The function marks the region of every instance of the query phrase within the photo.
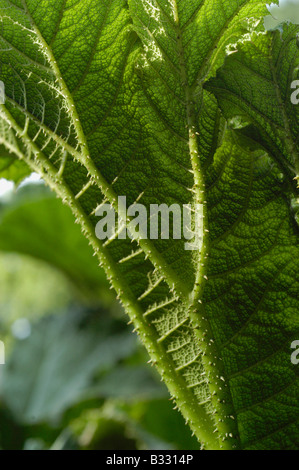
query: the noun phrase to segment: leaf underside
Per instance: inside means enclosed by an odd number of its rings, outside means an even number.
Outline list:
[[[290,345],[298,333],[298,229],[291,214],[285,186],[281,181],[279,171],[264,151],[243,146],[235,132],[227,130],[216,101],[201,85],[223,63],[225,46],[251,30],[254,17],[259,18],[266,12],[266,1],[130,0],[88,0],[73,2],[69,0],[0,0],[1,77],[6,87],[6,105],[1,107],[2,129],[0,143],[38,172],[71,208],[116,290],[150,355],[191,428],[205,448],[290,449],[298,447],[298,373],[290,360]],[[96,208],[108,200],[118,212],[117,197],[126,195],[128,206],[137,201],[143,204],[203,204],[205,217],[202,221],[204,233],[202,250],[185,252],[183,240],[144,240],[136,241],[112,239],[104,244],[95,238]]]
[[[276,161],[289,183],[291,189],[296,186],[295,180],[299,175],[299,144],[298,140],[299,128],[299,107],[292,102],[293,84],[299,77],[299,58],[297,40],[299,26],[288,26],[282,34],[278,31],[273,34],[255,34],[250,40],[238,45],[238,52],[227,57],[225,65],[218,70],[216,78],[210,80],[206,87],[216,95],[219,103],[228,120],[237,115],[241,116],[252,124],[239,131],[253,141],[256,141],[266,149]]]

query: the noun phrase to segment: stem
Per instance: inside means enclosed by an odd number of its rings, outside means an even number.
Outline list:
[[[208,378],[212,404],[215,411],[214,417],[217,425],[217,437],[221,443],[219,448],[227,450],[239,448],[238,433],[232,400],[225,377],[225,371],[223,363],[213,339],[214,337],[206,314],[204,305],[202,301],[208,273],[208,265],[209,237],[207,204],[204,177],[200,159],[198,142],[199,128],[199,117],[196,107],[197,97],[195,88],[189,85],[183,45],[177,4],[177,0],[172,0],[176,30],[177,43],[180,61],[181,80],[185,90],[187,121],[189,140],[189,149],[194,179],[194,193],[195,204],[203,206],[203,216],[200,229],[203,235],[202,246],[195,261],[196,265],[195,281],[194,288],[190,296],[188,311],[196,336],[201,346],[202,356],[202,362]]]
[[[36,157],[36,161],[27,158],[19,151],[3,141],[7,148],[21,158],[35,171],[41,174],[46,183],[68,204],[76,218],[76,222],[80,224],[84,233],[93,248],[113,287],[117,293],[151,358],[151,363],[155,365],[191,429],[203,445],[208,449],[216,450],[220,448],[217,436],[213,433],[215,425],[213,417],[207,413],[204,406],[198,402],[191,390],[187,387],[183,376],[178,373],[173,362],[161,344],[156,330],[148,323],[140,304],[132,292],[130,287],[120,272],[116,263],[108,251],[96,237],[93,226],[89,219],[84,212],[79,202],[61,176],[58,175],[57,170],[18,124],[4,105],[0,105],[0,114],[11,127],[15,130],[17,134],[31,150]]]

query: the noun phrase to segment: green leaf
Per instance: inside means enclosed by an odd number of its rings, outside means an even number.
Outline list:
[[[31,171],[27,165],[22,161],[18,159],[14,158],[10,156],[4,156],[0,149],[1,154],[0,159],[0,177],[5,179],[11,181],[15,182],[17,184],[21,182],[28,176],[31,174]]]
[[[297,255],[297,235],[276,171],[260,172],[260,163],[252,160],[254,155],[231,142],[229,134],[213,160],[215,150],[223,140],[225,126],[214,99],[202,89],[202,84],[224,60],[226,46],[252,31],[267,10],[266,1],[214,0],[152,0],[146,3],[139,0],[70,1],[0,0],[0,13],[3,23],[0,41],[4,51],[1,56],[2,75],[6,85],[6,105],[1,107],[1,117],[24,146],[15,152],[47,181],[72,209],[92,245],[158,369],[180,409],[204,447],[211,449],[251,448],[265,445],[271,448],[291,448],[298,445],[298,431],[292,422],[298,415],[294,396],[296,373],[290,361],[290,342],[297,335],[298,285],[294,263]],[[102,244],[95,236],[96,210],[100,203],[109,201],[129,226],[131,221],[117,201],[117,197],[126,195],[128,206],[139,201],[148,208],[150,204],[203,204],[205,213],[200,226],[204,234],[202,244],[197,251],[185,251],[184,240],[111,240]],[[275,267],[278,281],[273,293],[264,282]],[[283,262],[290,262],[286,277],[280,277],[280,255],[284,253]],[[238,354],[235,338],[242,344],[242,355]],[[258,377],[246,375],[250,366]]]
[[[254,153],[241,148],[238,140],[233,136],[227,137],[222,147],[216,152],[214,164],[209,171],[208,183],[209,187],[210,227],[210,254],[209,277],[204,300],[206,315],[214,332],[218,353],[222,357],[225,368],[225,382],[229,388],[243,449],[298,449],[298,420],[299,416],[298,391],[298,370],[290,362],[290,345],[299,333],[298,305],[299,279],[297,266],[298,254],[298,227],[293,221],[278,170],[267,156],[259,151]]]
[[[20,151],[17,140],[12,131],[3,120],[0,120],[0,178],[4,178],[13,181],[17,184],[21,182],[24,178],[30,175],[31,171],[30,167],[26,164],[24,160],[20,160],[21,152],[17,156],[15,150]]]
[[[210,80],[206,87],[215,94],[227,119],[239,114],[249,121],[259,130],[245,129],[244,133],[264,147],[276,160],[285,175],[288,179],[291,187],[295,185],[293,179],[299,175],[299,146],[298,142],[299,122],[299,106],[294,103],[291,96],[297,92],[294,88],[298,79],[299,51],[296,35],[299,31],[299,26],[285,27],[282,36],[279,32],[254,35],[251,41],[246,41],[237,45],[238,52],[227,57],[225,64],[217,73],[217,77]]]

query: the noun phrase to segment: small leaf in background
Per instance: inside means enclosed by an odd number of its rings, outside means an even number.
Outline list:
[[[282,36],[279,32],[263,34],[254,34],[251,40],[240,42],[237,46],[237,52],[228,56],[223,66],[218,70],[217,75],[206,84],[206,88],[214,93],[226,118],[230,119],[237,115],[242,117],[254,125],[256,129],[254,133],[251,127],[244,127],[243,133],[254,140],[273,156],[289,183],[290,188],[296,188],[295,177],[299,175],[299,145],[298,141],[299,125],[299,106],[294,105],[291,100],[293,81],[299,78],[298,72],[299,58],[296,35],[299,31],[299,26],[285,26]]]
[[[7,150],[4,146],[0,144],[0,179],[3,178],[12,181],[17,184],[21,182],[25,178],[31,174],[31,170],[25,162],[19,159]]]

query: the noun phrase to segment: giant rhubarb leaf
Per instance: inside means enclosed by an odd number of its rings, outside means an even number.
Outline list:
[[[75,2],[69,0],[0,0],[1,30],[1,69],[7,97],[5,106],[1,106],[1,117],[18,143],[16,153],[46,180],[71,208],[116,290],[151,357],[180,409],[201,443],[206,449],[257,448],[293,448],[298,446],[296,395],[296,370],[290,359],[290,344],[298,332],[297,229],[293,222],[277,172],[266,157],[241,147],[225,129],[225,123],[212,96],[202,89],[202,84],[223,61],[226,45],[249,33],[266,11],[266,1],[216,0],[83,0]],[[129,226],[132,221],[118,202],[118,196],[126,196],[128,205],[139,202],[148,208],[150,204],[198,204],[204,207],[201,222],[195,229],[204,233],[202,242],[196,251],[185,251],[185,240],[121,240],[112,236],[106,243],[96,239],[97,207],[108,200]]]

